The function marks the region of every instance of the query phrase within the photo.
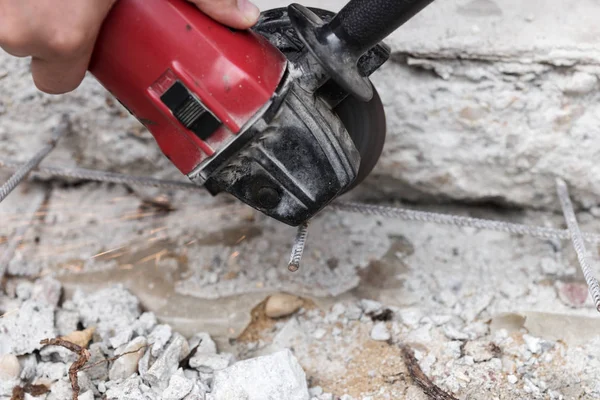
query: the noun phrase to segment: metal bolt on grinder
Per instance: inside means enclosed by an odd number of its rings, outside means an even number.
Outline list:
[[[337,13],[296,5],[263,12],[257,24],[250,30],[234,30],[214,21],[185,0],[118,0],[102,27],[89,69],[93,76],[134,116],[149,130],[164,154],[181,172],[214,195],[227,192],[266,215],[291,226],[297,226],[309,220],[336,198],[352,189],[368,176],[379,159],[385,141],[386,119],[381,100],[369,77],[390,58],[390,49],[383,40],[434,0],[352,0]]]

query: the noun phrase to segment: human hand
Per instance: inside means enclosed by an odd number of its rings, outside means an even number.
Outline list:
[[[35,85],[39,90],[51,94],[62,94],[76,89],[84,79],[102,23],[117,0],[1,0],[0,5],[0,47],[10,54],[19,57],[32,57],[31,71]],[[218,21],[233,28],[246,29],[254,25],[259,16],[259,9],[247,0],[188,0],[209,16]]]

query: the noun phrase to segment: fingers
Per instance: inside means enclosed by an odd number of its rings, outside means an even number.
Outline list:
[[[3,0],[0,4],[0,46],[10,54],[20,57],[32,56],[31,71],[34,83],[39,90],[51,94],[62,94],[76,89],[85,77],[99,31],[104,19],[114,4],[116,0],[65,0],[58,2],[51,0]]]
[[[81,83],[85,77],[91,55],[91,51],[82,55],[75,59],[57,58],[44,59],[33,57],[31,64],[31,71],[34,83],[39,90],[49,94],[63,94],[75,90]]]
[[[238,29],[247,29],[253,26],[257,21],[261,11],[252,3],[248,0],[187,0],[197,5],[199,9],[212,18],[225,25]]]

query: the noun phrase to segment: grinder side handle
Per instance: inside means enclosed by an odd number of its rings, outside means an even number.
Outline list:
[[[361,55],[380,42],[435,0],[351,0],[335,17],[329,24],[330,29],[343,41]]]

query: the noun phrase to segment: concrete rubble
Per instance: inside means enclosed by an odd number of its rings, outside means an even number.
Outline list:
[[[325,308],[302,308],[285,318],[269,318],[271,329],[262,329],[258,337],[238,340],[221,351],[209,334],[200,332],[187,338],[159,323],[147,312],[141,312],[137,298],[120,285],[85,294],[96,302],[93,308],[78,294],[74,297],[82,308],[73,308],[74,300],[48,306],[53,314],[66,306],[77,315],[77,325],[86,327],[89,322],[96,328],[88,346],[94,368],[79,371],[80,399],[125,399],[212,400],[242,399],[253,400],[325,400],[422,399],[412,381],[400,349],[404,345],[410,346],[421,370],[439,388],[460,398],[479,398],[483,392],[491,392],[500,398],[563,399],[574,398],[592,399],[600,395],[594,376],[600,372],[600,364],[586,356],[600,347],[600,336],[581,345],[572,345],[567,342],[538,336],[533,329],[523,329],[523,319],[506,316],[497,321],[476,318],[472,321],[431,316],[369,300],[335,302]],[[36,398],[54,400],[70,398],[72,391],[67,372],[74,359],[68,360],[46,354],[36,346],[26,347],[18,343],[32,330],[26,325],[19,335],[6,335],[0,338],[0,399],[10,399],[14,387],[29,383],[45,385],[49,392]],[[41,322],[27,297],[11,298],[5,295],[4,300],[16,300],[22,318]],[[126,310],[134,332],[130,341],[115,348],[111,339],[119,336]],[[50,326],[47,332],[51,338],[57,328]],[[581,364],[582,357],[587,359],[586,365]]]
[[[269,356],[237,361],[232,354],[224,352],[218,353],[215,344],[208,334],[201,332],[187,339],[166,325],[156,325],[142,321],[156,321],[149,314],[140,312],[138,299],[122,287],[115,286],[92,293],[75,293],[73,300],[61,305],[48,305],[51,314],[58,312],[65,306],[77,313],[77,323],[86,327],[95,326],[95,335],[89,347],[92,354],[99,348],[102,356],[90,359],[89,364],[94,364],[104,359],[116,359],[105,363],[108,373],[98,374],[91,370],[78,372],[78,381],[81,389],[79,398],[201,400],[206,398],[223,399],[237,398],[258,399],[268,398],[309,399],[305,374],[290,350]],[[18,326],[8,317],[0,319],[1,329],[14,334],[0,337],[2,352],[0,358],[0,399],[9,399],[15,387],[32,383],[46,385],[50,391],[42,397],[50,400],[71,398],[72,390],[67,374],[70,365],[76,358],[60,361],[50,361],[50,353],[45,355],[39,341],[46,338],[54,338],[56,330],[52,323],[45,331],[35,331],[28,325]],[[21,295],[18,313],[22,319],[37,323],[45,323],[38,310],[30,306],[31,299]],[[114,347],[114,338],[120,337],[122,330],[136,336],[126,343]],[[192,348],[196,350],[183,367],[180,363],[189,355]],[[122,321],[137,327],[134,334]],[[146,366],[142,366],[142,356],[148,357]],[[54,286],[60,288],[58,281],[52,280]],[[32,345],[33,340],[37,340],[38,345]]]

